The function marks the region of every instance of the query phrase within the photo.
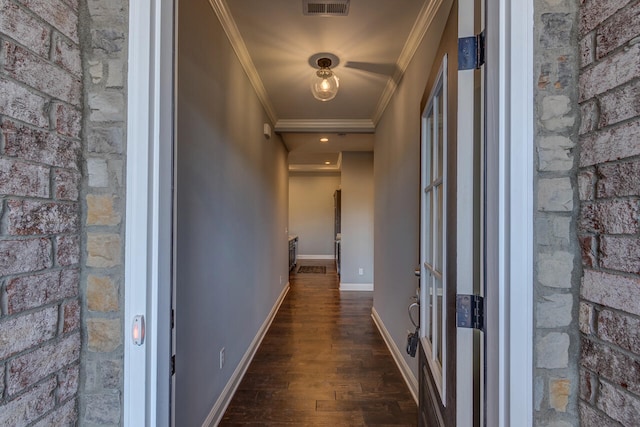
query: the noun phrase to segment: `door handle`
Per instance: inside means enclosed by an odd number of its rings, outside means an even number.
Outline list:
[[[416,269],[415,271],[414,269],[414,275],[419,278],[421,277],[421,273],[420,269]]]
[[[415,307],[419,308],[419,306],[420,306],[418,302],[414,302],[408,306],[408,313],[411,323],[417,328],[419,328],[419,320],[417,323],[414,319],[412,309]]]

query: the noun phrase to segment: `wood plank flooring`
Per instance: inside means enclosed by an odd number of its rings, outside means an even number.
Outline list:
[[[225,414],[220,426],[248,425],[281,426],[417,426],[417,410],[416,405],[394,361],[371,318],[372,296],[371,292],[340,292],[334,262],[302,260],[298,265],[326,265],[327,274],[295,274],[296,267],[290,276],[291,288]]]

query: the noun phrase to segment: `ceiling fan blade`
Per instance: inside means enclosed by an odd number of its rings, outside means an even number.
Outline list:
[[[355,69],[371,73],[383,75],[390,77],[394,76],[398,70],[398,66],[394,63],[388,64],[377,63],[361,62],[353,61],[349,61],[344,64],[344,67]]]

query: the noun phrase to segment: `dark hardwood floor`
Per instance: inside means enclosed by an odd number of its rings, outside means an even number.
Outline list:
[[[301,260],[290,276],[291,288],[225,414],[220,426],[246,425],[291,426],[364,426],[376,425],[417,426],[417,407],[371,317],[372,292],[339,292],[335,265],[331,262]],[[327,265],[327,274],[293,274],[300,265]]]

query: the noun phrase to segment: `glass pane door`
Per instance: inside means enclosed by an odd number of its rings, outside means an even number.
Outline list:
[[[446,318],[446,243],[444,237],[446,226],[446,196],[447,175],[446,171],[447,133],[447,100],[446,79],[447,57],[445,56],[430,96],[422,115],[421,200],[421,338],[428,360],[428,364],[444,405],[446,405],[445,393],[446,375],[446,336],[445,332]]]

